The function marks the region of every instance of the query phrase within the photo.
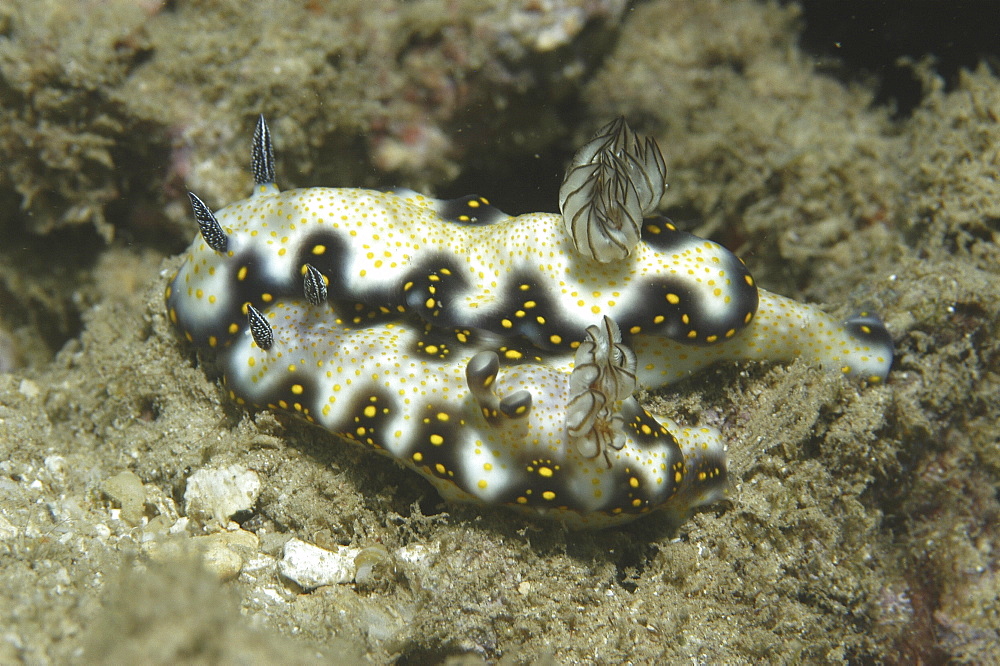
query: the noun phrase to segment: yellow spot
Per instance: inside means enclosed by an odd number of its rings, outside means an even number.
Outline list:
[[[239,281],[243,281],[246,277],[248,272],[248,266],[242,266],[237,273],[237,277]]]
[[[217,344],[217,340],[216,336],[209,336],[208,340],[209,346],[214,348]]]
[[[446,474],[446,469],[444,465],[438,462],[435,466],[435,470],[440,474],[442,475]]]
[[[544,477],[549,478],[553,476],[553,471],[551,468],[543,466],[538,469],[539,475]]]
[[[554,334],[550,336],[550,341],[551,343],[556,345],[561,344],[562,340],[561,336]]]
[[[368,418],[372,418],[376,415],[377,411],[374,405],[369,405],[364,408],[363,412],[364,416]]]
[[[429,309],[433,308],[435,304],[435,300],[432,298],[428,298],[425,302],[425,307]]]
[[[501,325],[505,328],[512,328],[513,324],[509,319],[504,319],[502,320],[501,321]]]
[[[422,462],[423,458],[423,456],[421,452],[415,452],[412,456],[413,460],[416,462]]]
[[[439,412],[436,416],[439,421],[445,422],[449,421],[450,417],[448,414],[443,412]]]
[[[630,334],[637,334],[641,332],[641,326],[634,326],[629,329]]]
[[[504,354],[506,358],[513,360],[517,360],[522,358],[523,354],[519,351],[515,350],[507,350]]]
[[[556,495],[555,492],[551,491],[545,491],[542,493],[542,497],[546,500],[550,500],[548,501],[554,500]]]
[[[481,489],[486,489],[488,484],[486,480],[480,480],[477,485]]]
[[[436,354],[439,348],[435,345],[428,345],[425,347],[425,351],[430,354]]]
[[[679,304],[680,300],[678,295],[669,292],[666,296],[666,300],[670,303],[674,305]]]
[[[292,393],[296,395],[301,395],[304,391],[304,387],[300,384],[294,384],[291,388]]]
[[[442,436],[437,434],[430,435],[429,440],[432,445],[439,446],[443,444],[444,440]]]

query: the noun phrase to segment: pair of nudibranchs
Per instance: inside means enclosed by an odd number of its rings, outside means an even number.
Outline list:
[[[866,314],[839,323],[818,309],[758,289],[744,264],[721,245],[676,229],[666,218],[652,216],[665,189],[665,162],[655,142],[635,135],[621,118],[610,123],[576,154],[559,193],[561,214],[506,215],[476,196],[443,202],[414,192],[340,188],[277,189],[269,128],[260,117],[253,140],[252,167],[256,185],[251,197],[214,212],[192,193],[190,197],[201,231],[165,293],[170,318],[190,343],[215,353],[231,397],[241,404],[289,412],[393,458],[426,477],[446,500],[508,506],[580,528],[620,524],[656,510],[675,522],[726,496],[725,444],[715,429],[685,427],[647,412],[634,397],[637,387],[657,388],[723,359],[785,360],[797,357],[873,381],[885,379],[893,358],[892,340],[880,319]]]

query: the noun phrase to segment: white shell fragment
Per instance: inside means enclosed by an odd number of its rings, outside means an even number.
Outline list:
[[[256,503],[261,489],[261,481],[256,473],[239,465],[233,465],[223,468],[206,468],[196,471],[188,478],[184,498],[187,516],[203,524],[213,521],[223,525],[235,514],[252,509]]]
[[[355,579],[355,559],[362,549],[341,546],[335,551],[327,550],[295,538],[285,544],[282,558],[278,565],[279,573],[305,590],[310,590],[321,586],[350,583]]]

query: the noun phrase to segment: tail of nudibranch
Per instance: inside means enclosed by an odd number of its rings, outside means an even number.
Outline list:
[[[566,173],[559,193],[560,209],[568,235],[579,253],[604,263],[623,259],[629,255],[639,241],[643,218],[654,211],[666,188],[664,159],[655,141],[647,137],[644,142],[628,127],[623,118],[619,117],[599,130],[593,139],[578,151]]]

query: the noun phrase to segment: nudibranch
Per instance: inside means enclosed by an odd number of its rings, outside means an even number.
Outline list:
[[[505,506],[581,528],[616,525],[657,510],[677,521],[725,496],[726,466],[722,437],[712,428],[685,428],[645,410],[633,397],[637,387],[660,387],[721,359],[783,360],[798,357],[874,381],[885,378],[892,360],[892,341],[881,320],[866,314],[838,323],[819,309],[759,290],[743,263],[722,246],[679,230],[665,218],[652,216],[665,188],[665,162],[654,140],[638,138],[621,119],[610,123],[574,157],[559,194],[561,214],[506,215],[478,196],[443,202],[408,190],[384,191],[343,188],[310,188],[282,192],[277,188],[269,129],[261,116],[252,143],[253,196],[215,212],[193,193],[189,198],[201,231],[165,293],[169,317],[189,342],[216,353],[228,392],[240,404],[291,412],[340,436],[393,458],[427,478],[445,499]]]
[[[624,259],[608,263],[579,254],[561,215],[540,213],[509,217],[478,196],[443,202],[409,191],[384,192],[364,189],[311,188],[280,192],[274,184],[267,128],[259,122],[253,160],[257,191],[249,200],[229,205],[217,215],[195,195],[190,196],[202,233],[178,279],[172,304],[187,335],[198,345],[225,346],[244,326],[247,301],[259,308],[274,299],[301,295],[306,264],[322,273],[330,298],[362,308],[355,324],[376,316],[416,314],[435,327],[484,329],[550,352],[573,352],[585,328],[607,315],[624,330],[708,345],[732,336],[750,321],[758,305],[758,291],[743,263],[722,246],[676,229],[665,221],[647,226],[645,243],[633,243]],[[663,193],[663,185],[652,194],[642,195],[642,207],[627,214],[635,217]],[[608,227],[593,215],[582,215],[584,228]],[[663,166],[659,152],[651,142],[641,151],[655,153],[654,167]],[[631,180],[619,179],[628,187],[612,187],[610,191],[636,192]],[[586,196],[578,190],[570,195],[571,201]],[[609,191],[594,200],[606,203]],[[623,168],[639,168],[626,161]]]
[[[717,432],[706,429],[679,429],[658,421],[634,399],[634,357],[621,355],[618,330],[609,317],[586,331],[589,342],[556,363],[535,358],[517,365],[504,364],[486,341],[471,335],[466,343],[444,341],[440,332],[429,327],[392,321],[358,328],[344,323],[304,299],[280,301],[263,316],[271,334],[265,350],[253,334],[238,337],[221,355],[227,386],[237,400],[270,409],[292,411],[342,437],[375,449],[424,475],[446,500],[504,505],[562,521],[575,527],[599,527],[626,521],[684,497],[678,508],[722,499],[726,474],[723,447]]]

